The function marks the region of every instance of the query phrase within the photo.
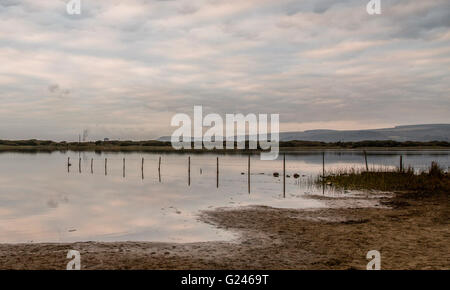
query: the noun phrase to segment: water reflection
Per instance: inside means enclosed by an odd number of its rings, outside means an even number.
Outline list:
[[[305,195],[314,194],[336,195],[343,194],[325,186],[316,187],[313,182],[318,175],[323,174],[323,159],[327,170],[348,167],[365,168],[364,155],[360,152],[348,152],[330,151],[323,157],[321,152],[308,152],[286,155],[286,183],[283,191],[283,174],[273,175],[283,171],[283,160],[261,161],[257,156],[237,155],[201,155],[121,153],[95,154],[89,153],[59,152],[40,154],[0,153],[0,243],[26,242],[119,241],[166,241],[185,242],[230,239],[233,235],[197,221],[197,215],[200,210],[231,206],[254,205],[295,208],[312,208],[325,206],[319,201],[304,198]],[[380,166],[391,167],[398,166],[399,154],[403,155],[404,166],[412,166],[419,169],[427,167],[435,159],[446,169],[450,164],[448,152],[378,152],[368,152],[368,162],[371,167]],[[71,170],[73,161],[78,168]]]

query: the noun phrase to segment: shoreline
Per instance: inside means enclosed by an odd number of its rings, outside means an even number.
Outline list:
[[[382,257],[381,269],[450,269],[450,239],[448,197],[444,196],[416,200],[397,192],[393,198],[379,197],[380,206],[364,207],[357,203],[352,206],[344,207],[339,206],[320,209],[282,209],[260,206],[255,206],[240,208],[223,208],[200,212],[199,219],[220,228],[238,233],[241,237],[236,241],[183,243],[131,242],[87,242],[60,244],[56,243],[30,244],[0,244],[0,269],[55,269],[64,270],[68,261],[66,257],[68,250],[78,250],[81,254],[81,265],[82,269],[245,269],[365,269],[367,262],[365,255],[370,250],[380,250]],[[328,202],[340,202],[354,198],[319,197],[312,196]]]
[[[61,153],[71,152],[120,153],[156,153],[179,154],[225,154],[258,154],[265,151],[259,150],[250,150],[246,149],[240,150],[236,149],[230,150],[225,149],[217,150],[204,150],[185,149],[177,150],[171,147],[166,146],[156,147],[135,146],[123,147],[90,147],[86,148],[80,147],[70,148],[64,148],[49,146],[6,146],[0,145],[0,153],[42,153],[63,152]],[[412,147],[407,146],[405,147],[359,147],[355,148],[339,147],[280,147],[280,153],[292,154],[308,152],[328,152],[332,151],[351,152],[376,151],[441,151],[450,152],[450,147],[438,147],[432,146],[428,147],[424,146]]]

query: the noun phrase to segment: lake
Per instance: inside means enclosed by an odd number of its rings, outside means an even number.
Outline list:
[[[304,197],[308,195],[328,195],[345,194],[328,187],[323,191],[322,186],[315,186],[312,182],[322,171],[322,153],[309,151],[286,155],[286,174],[291,177],[286,179],[286,194],[283,196],[282,157],[274,161],[260,161],[258,154],[251,157],[250,193],[248,192],[247,155],[131,153],[79,153],[75,152],[31,153],[0,152],[0,243],[98,241],[142,241],[185,242],[229,240],[237,235],[198,221],[199,211],[223,207],[233,207],[251,205],[262,205],[287,208],[319,208],[325,206],[322,201]],[[370,167],[396,167],[399,163],[399,156],[403,155],[405,167],[411,166],[418,170],[424,170],[435,160],[447,171],[450,165],[449,151],[368,151],[368,162]],[[364,155],[359,151],[328,150],[325,154],[326,170],[355,167],[364,168]],[[219,183],[217,188],[216,163],[219,156]],[[188,156],[191,156],[190,181],[188,177]],[[298,172],[301,178],[295,179],[291,176]],[[67,162],[68,156],[72,165],[68,171]],[[158,164],[161,156],[161,169],[158,173]],[[280,177],[273,177],[274,172],[280,173]],[[105,158],[107,158],[107,169],[105,175]],[[123,158],[125,158],[125,173],[123,169]],[[141,171],[142,158],[145,165]],[[91,172],[91,158],[93,165]]]

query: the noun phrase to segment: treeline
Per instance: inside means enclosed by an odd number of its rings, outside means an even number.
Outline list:
[[[47,140],[38,140],[32,139],[30,140],[0,140],[0,146],[7,147],[50,147],[58,149],[71,148],[101,148],[124,147],[171,147],[171,142],[153,140],[143,141],[127,141],[113,140],[109,141],[71,142],[58,142]],[[369,141],[347,142],[331,142],[303,141],[298,140],[294,141],[280,141],[280,147],[285,148],[315,147],[326,148],[346,148],[383,147],[389,148],[404,147],[450,147],[450,142],[442,141],[421,142],[411,141],[400,142],[391,140]],[[248,141],[245,147],[248,148]]]
[[[67,141],[58,142],[46,140],[40,140],[33,139],[29,140],[0,140],[0,145],[7,146],[41,146],[60,147],[87,146],[85,147],[96,146],[112,146],[110,147],[117,146],[171,146],[171,142],[163,142],[155,140],[145,141],[124,141],[114,140],[110,141],[80,142],[65,142]]]

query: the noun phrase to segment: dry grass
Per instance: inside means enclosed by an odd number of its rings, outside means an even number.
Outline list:
[[[406,191],[418,196],[426,196],[440,194],[448,195],[450,191],[450,175],[442,169],[436,162],[433,162],[429,169],[418,173],[412,168],[408,168],[405,170],[382,168],[367,171],[360,169],[345,169],[328,172],[324,180],[319,179],[315,182],[321,183],[322,182],[331,183],[337,187],[347,189],[366,189],[386,191]]]

